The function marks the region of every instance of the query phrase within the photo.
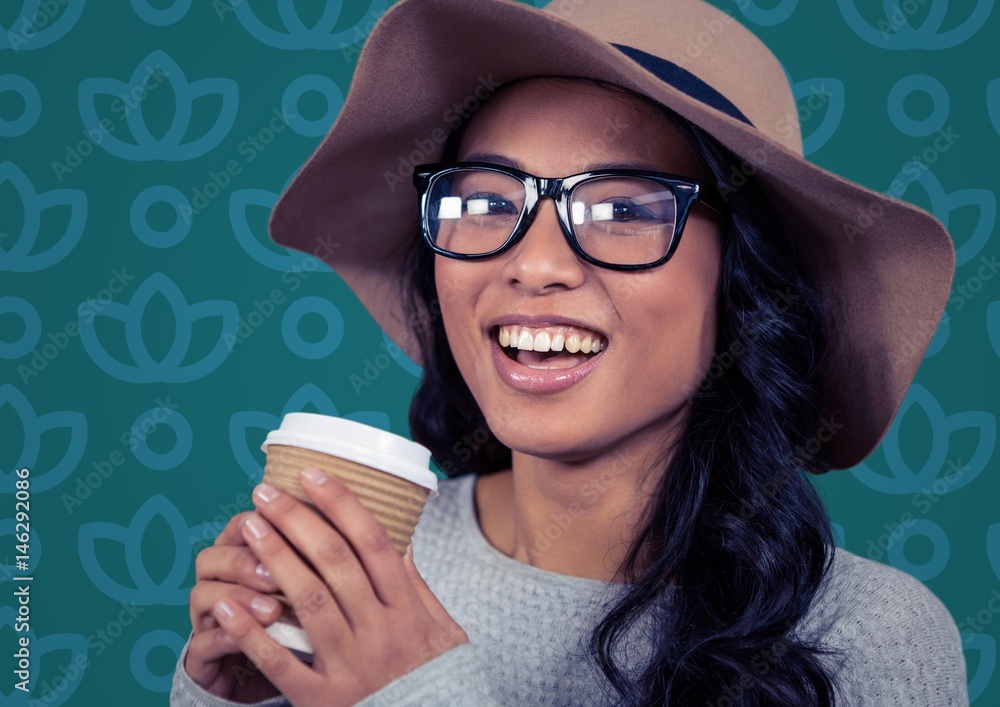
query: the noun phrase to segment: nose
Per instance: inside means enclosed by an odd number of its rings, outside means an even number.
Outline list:
[[[507,252],[507,260],[504,265],[503,275],[508,283],[535,293],[558,289],[570,289],[581,286],[586,276],[586,263],[580,259],[570,246],[560,226],[554,201],[550,198],[543,198],[538,205],[534,220],[519,242]]]

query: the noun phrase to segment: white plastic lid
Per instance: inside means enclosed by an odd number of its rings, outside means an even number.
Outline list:
[[[285,414],[278,429],[270,432],[261,447],[265,452],[269,444],[287,445],[325,453],[378,469],[415,483],[430,490],[429,497],[437,497],[437,477],[429,467],[431,453],[427,448],[398,435],[354,421],[332,416],[302,412]]]

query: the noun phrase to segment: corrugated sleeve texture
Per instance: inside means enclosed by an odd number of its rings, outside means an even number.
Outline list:
[[[621,589],[620,585],[544,571],[508,557],[489,544],[478,526],[473,499],[474,475],[440,481],[439,495],[427,503],[413,540],[415,565],[434,593],[468,635],[470,643],[452,649],[389,684],[359,703],[360,707],[436,705],[512,705],[567,706],[606,705],[613,702],[606,679],[590,658],[587,643],[592,629]],[[796,626],[796,633],[838,653],[823,658],[834,679],[839,705],[882,707],[886,705],[968,705],[966,671],[958,629],[946,608],[926,586],[903,572],[837,548],[833,567],[807,616]],[[236,704],[207,694],[184,673],[183,653],[176,672],[170,704],[180,707],[224,707]],[[635,662],[650,652],[649,622],[643,621],[633,628],[623,648]],[[289,704],[280,697],[256,704],[265,707]]]

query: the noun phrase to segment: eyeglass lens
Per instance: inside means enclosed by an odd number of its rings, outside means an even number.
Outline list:
[[[635,265],[655,262],[666,254],[673,236],[676,219],[676,198],[671,188],[654,180],[641,177],[607,176],[589,179],[577,185],[569,195],[568,208],[569,226],[584,252],[593,258],[610,264]],[[508,174],[479,169],[460,169],[443,174],[435,179],[427,194],[427,217],[430,236],[437,246],[452,253],[466,255],[482,255],[501,247],[512,234],[524,208],[526,196],[524,183]]]

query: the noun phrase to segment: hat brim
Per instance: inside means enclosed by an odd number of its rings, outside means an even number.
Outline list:
[[[359,56],[356,72],[340,115],[321,144],[278,200],[269,222],[270,237],[280,245],[318,255],[341,276],[388,335],[419,365],[419,346],[396,294],[404,257],[418,226],[417,201],[408,175],[416,164],[438,160],[446,134],[461,120],[462,108],[498,85],[537,75],[584,76],[608,81],[642,93],[698,125],[747,162],[746,172],[759,180],[816,279],[827,305],[831,343],[822,367],[826,392],[826,465],[810,469],[816,472],[855,466],[879,444],[897,412],[943,312],[954,274],[955,250],[942,222],[923,210],[848,181],[813,164],[755,128],[694,99],[657,78],[608,43],[545,11],[504,0],[466,0],[462,2],[417,2],[405,0],[389,10],[377,24]]]

